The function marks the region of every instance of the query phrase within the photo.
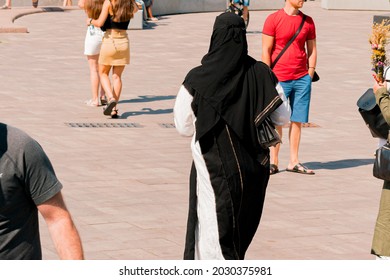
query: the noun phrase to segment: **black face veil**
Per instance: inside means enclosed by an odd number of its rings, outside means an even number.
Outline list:
[[[238,16],[232,13],[224,13],[217,17],[214,26],[208,53],[203,58],[201,62],[202,65],[190,71],[185,80],[184,84],[197,91],[204,97],[212,99],[216,102],[217,98],[220,101],[229,97],[228,95],[234,93],[240,81],[239,81],[244,72],[244,63],[247,57],[247,46],[245,26],[244,21]]]
[[[183,83],[186,88],[194,98],[192,103],[192,107],[197,118],[196,123],[196,139],[198,140],[208,132],[222,119],[233,129],[240,139],[252,146],[257,144],[255,128],[265,117],[280,105],[281,101],[275,88],[277,79],[267,65],[256,61],[248,55],[245,25],[243,19],[233,13],[228,12],[217,16],[213,29],[209,50],[202,60],[201,65],[191,70],[187,75]]]

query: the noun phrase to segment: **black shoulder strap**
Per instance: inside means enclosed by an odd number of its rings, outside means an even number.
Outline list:
[[[304,24],[306,19],[306,15],[304,14],[300,25],[299,27],[292,38],[290,39],[283,49],[279,54],[276,59],[275,59],[271,65],[271,69],[273,69],[276,64],[281,57],[287,49],[292,43],[293,42],[300,32]]]

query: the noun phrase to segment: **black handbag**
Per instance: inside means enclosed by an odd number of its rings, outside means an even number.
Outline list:
[[[257,135],[258,141],[260,145],[263,149],[266,149],[272,146],[276,146],[279,143],[281,143],[281,138],[274,125],[269,117],[266,117],[262,123],[257,127]]]
[[[390,128],[383,116],[379,107],[376,103],[375,95],[372,88],[370,88],[359,98],[357,102],[358,110],[370,131],[373,137],[387,139],[388,137],[388,132]]]
[[[390,181],[390,145],[387,141],[387,143],[378,149],[377,149],[376,153],[376,157],[374,162],[373,171],[373,176],[379,179]]]

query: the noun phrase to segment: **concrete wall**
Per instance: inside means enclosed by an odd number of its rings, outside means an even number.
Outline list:
[[[227,0],[154,0],[153,11],[154,15],[174,14],[183,13],[206,12],[225,11],[227,4]],[[250,9],[255,10],[272,10],[282,8],[284,5],[284,0],[252,0],[250,4]],[[39,0],[39,6],[53,6],[62,7],[63,0]],[[32,6],[32,0],[12,0],[12,6],[17,7],[21,6],[26,7]],[[72,0],[73,6],[77,6],[78,0]],[[0,0],[0,7],[5,3],[5,0]]]
[[[187,13],[202,12],[206,12],[225,11],[227,4],[227,0],[154,0],[153,9],[153,14],[157,15],[170,14]],[[252,0],[250,3],[250,10],[258,10],[279,9],[284,6],[284,0]]]
[[[226,7],[226,0],[154,0],[153,13],[156,15],[201,12],[209,12],[224,11]],[[325,9],[366,10],[390,11],[390,5],[389,0],[315,0],[317,1],[321,1],[321,7]],[[284,6],[284,0],[252,0],[250,4],[250,10],[270,10],[279,9]],[[61,7],[64,0],[39,0],[39,6],[54,6]],[[32,6],[32,0],[12,0],[12,4],[14,7],[23,6],[27,7]],[[78,0],[73,0],[73,6],[77,6]],[[6,0],[0,0],[0,5],[4,4]]]
[[[62,7],[63,4],[63,0],[39,0],[38,6],[42,7],[43,6],[49,6],[58,7]],[[11,0],[11,5],[14,7],[32,7],[32,0]],[[0,0],[0,6],[4,5],[5,4],[5,0]],[[73,5],[77,6],[77,4],[78,0],[73,0]]]
[[[368,10],[389,11],[390,9],[390,5],[389,0],[321,0],[321,4],[322,8],[329,9],[335,9],[356,10]]]

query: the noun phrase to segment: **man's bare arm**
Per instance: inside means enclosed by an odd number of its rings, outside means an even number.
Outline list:
[[[40,213],[41,213],[47,224],[50,234],[55,246],[60,259],[76,260],[80,260],[84,259],[83,251],[80,237],[76,228],[73,222],[70,214],[65,205],[61,192],[60,192],[45,202],[37,206]]]

